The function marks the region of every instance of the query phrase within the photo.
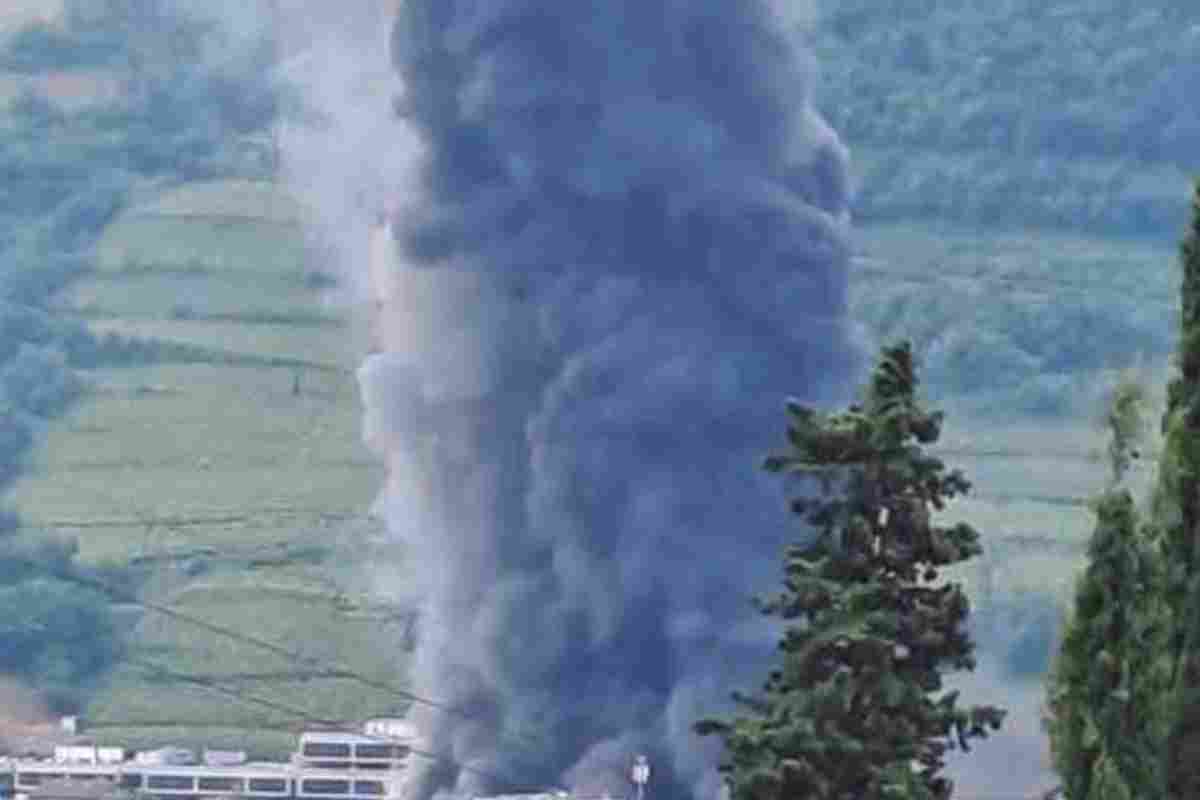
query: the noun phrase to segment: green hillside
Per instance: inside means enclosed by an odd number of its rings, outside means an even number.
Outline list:
[[[98,334],[116,330],[125,335],[262,359],[263,366],[172,362],[84,371],[89,392],[45,437],[9,498],[29,527],[78,538],[82,560],[96,564],[135,564],[147,579],[145,596],[181,612],[308,654],[328,670],[334,661],[381,681],[396,680],[402,661],[403,620],[389,628],[370,609],[370,583],[361,571],[374,527],[365,517],[382,472],[360,443],[358,403],[352,369],[359,355],[341,318],[325,309],[319,291],[304,288],[304,263],[296,224],[259,213],[291,202],[267,183],[233,182],[186,185],[126,211],[101,238],[99,271],[76,282],[55,299],[58,314],[81,316]],[[303,707],[316,716],[352,720],[395,707],[398,698],[224,637],[153,613],[140,614],[126,641],[128,659],[110,675],[86,711],[87,724],[128,742],[232,740],[296,720],[265,716],[261,708],[226,702],[199,689],[148,677],[141,659],[200,679],[234,678],[245,691]],[[287,737],[255,734],[248,739],[261,749],[282,750]],[[266,367],[279,358],[311,363],[309,367]],[[212,226],[229,225],[237,236],[219,239]],[[214,198],[223,198],[220,223],[214,223]],[[206,241],[226,244],[215,254]]]

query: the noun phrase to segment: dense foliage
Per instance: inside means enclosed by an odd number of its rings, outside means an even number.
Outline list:
[[[1127,291],[1115,280],[1090,292],[1024,286],[1018,276],[1010,282],[984,277],[956,281],[935,279],[943,265],[927,264],[929,279],[919,281],[866,279],[855,291],[853,310],[872,340],[881,341],[902,337],[910,339],[923,364],[930,397],[939,402],[951,400],[996,415],[1024,414],[1069,417],[1086,413],[1098,400],[1093,384],[1095,371],[1127,366],[1146,358],[1165,357],[1171,347],[1171,320],[1156,299],[1145,297],[1144,289]]]
[[[1067,0],[1047,4],[1026,0],[834,0],[824,3],[815,41],[822,70],[821,108],[856,151],[864,177],[859,204],[860,217],[877,219],[931,216],[974,223],[1086,228],[1106,233],[1159,234],[1177,229],[1186,219],[1186,196],[1173,191],[1197,165],[1200,114],[1188,97],[1197,76],[1200,39],[1187,3],[1153,0],[1133,6],[1119,0]]]
[[[81,569],[74,561],[76,548],[73,542],[41,537],[17,536],[11,531],[0,535],[0,607],[7,611],[0,624],[5,647],[0,650],[0,672],[19,678],[40,691],[52,709],[63,711],[75,710],[81,704],[89,688],[117,654],[119,638],[111,620],[108,598],[77,583]]]
[[[767,469],[817,482],[823,490],[793,500],[793,509],[816,533],[814,540],[787,552],[785,592],[762,603],[763,611],[788,623],[781,645],[782,659],[759,694],[735,696],[746,714],[732,721],[706,721],[697,726],[699,733],[721,735],[727,749],[725,772],[734,800],[771,800],[804,797],[820,800],[946,800],[953,786],[941,773],[946,751],[999,728],[1005,712],[993,707],[958,708],[956,692],[940,693],[947,670],[974,668],[973,644],[965,628],[969,604],[959,585],[942,580],[939,570],[981,553],[977,532],[967,524],[936,526],[930,514],[970,488],[964,477],[923,452],[939,438],[943,415],[925,410],[918,400],[912,350],[907,344],[884,349],[861,404],[831,417],[792,403],[789,453],[768,459]]]
[[[969,411],[1067,416],[1089,413],[1097,400],[1090,371],[1128,366],[1138,358],[1165,359],[1174,345],[1165,273],[1133,267],[1143,254],[1117,255],[1108,264],[1086,258],[1075,264],[1054,255],[1055,243],[1041,239],[1044,262],[1010,271],[1013,250],[990,253],[989,241],[1001,230],[1039,238],[1067,232],[1169,243],[1188,218],[1187,180],[1200,166],[1200,113],[1188,96],[1200,68],[1200,29],[1184,3],[1154,0],[1132,6],[1119,0],[1066,0],[1040,4],[1029,0],[831,0],[820,3],[812,38],[820,71],[816,97],[821,110],[848,145],[857,179],[856,222],[869,224],[959,225],[978,238],[968,259],[979,271],[955,276],[945,263],[916,264],[909,256],[879,248],[872,255],[907,266],[903,276],[860,270],[855,312],[876,343],[910,338],[925,366],[925,381],[935,402],[969,396]]]

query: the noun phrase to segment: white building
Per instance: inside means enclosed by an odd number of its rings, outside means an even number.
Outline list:
[[[183,759],[174,747],[132,756],[120,749],[87,746],[59,747],[50,759],[0,759],[0,796],[13,792],[35,800],[42,786],[70,784],[108,786],[132,791],[149,800],[206,800],[234,795],[256,800],[399,800],[405,793],[409,761],[415,734],[409,726],[393,725],[386,728],[388,735],[314,731],[301,734],[299,748],[288,763],[255,762],[198,764],[195,758]],[[386,730],[376,725],[371,730]]]

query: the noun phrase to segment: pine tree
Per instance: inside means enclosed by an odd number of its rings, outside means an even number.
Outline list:
[[[1164,731],[1161,698],[1166,686],[1159,656],[1164,635],[1155,601],[1158,572],[1148,533],[1140,519],[1131,493],[1121,485],[1134,459],[1138,458],[1145,396],[1143,388],[1129,375],[1115,389],[1104,420],[1111,436],[1108,449],[1111,481],[1091,505],[1097,521],[1088,549],[1088,565],[1076,588],[1074,608],[1048,682],[1049,734],[1054,764],[1069,800],[1152,800],[1163,796],[1159,754]]]
[[[946,472],[943,463],[922,450],[939,438],[943,414],[925,410],[916,398],[917,382],[909,344],[884,349],[861,403],[833,416],[790,402],[790,452],[767,460],[768,471],[814,478],[820,487],[793,501],[792,507],[817,533],[812,543],[790,547],[785,564],[785,591],[762,602],[762,611],[786,622],[781,661],[757,695],[734,695],[744,713],[731,721],[707,720],[696,725],[699,733],[723,738],[727,759],[722,768],[734,800],[884,800],[944,800],[951,795],[952,783],[941,775],[946,751],[1000,728],[1005,711],[988,706],[959,709],[957,692],[942,693],[944,671],[974,668],[973,645],[964,629],[969,604],[960,586],[942,580],[939,569],[980,554],[977,532],[968,525],[938,526],[930,515],[970,487],[959,471]]]

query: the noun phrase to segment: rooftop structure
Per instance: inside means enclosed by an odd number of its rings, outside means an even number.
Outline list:
[[[95,781],[83,782],[63,780],[45,782],[34,794],[35,800],[134,800],[132,793],[110,784]]]
[[[371,734],[312,730],[301,735],[298,750],[288,762],[246,762],[242,753],[208,752],[202,765],[192,752],[169,747],[150,752],[132,753],[119,748],[76,745],[56,747],[54,759],[0,759],[0,796],[14,794],[19,798],[55,800],[60,797],[107,796],[122,792],[134,792],[148,800],[202,800],[236,795],[254,800],[393,800],[403,795],[415,730],[400,721],[371,721]]]

